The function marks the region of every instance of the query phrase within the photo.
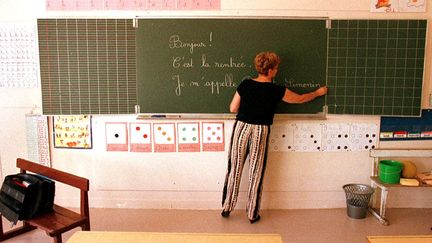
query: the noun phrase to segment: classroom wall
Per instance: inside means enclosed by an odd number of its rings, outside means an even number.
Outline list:
[[[90,207],[161,208],[214,209],[220,208],[221,193],[226,169],[227,143],[225,152],[178,153],[150,153],[106,152],[105,146],[104,123],[108,121],[119,121],[128,122],[135,121],[135,117],[130,115],[123,116],[93,116],[94,149],[87,150],[52,149],[52,166],[56,168],[89,178],[91,183]],[[343,185],[349,183],[368,183],[372,168],[372,160],[368,155],[368,151],[362,152],[273,152],[269,154],[267,171],[265,179],[262,208],[328,208],[345,207],[345,196],[342,190]],[[0,22],[34,22],[39,17],[120,17],[124,18],[136,16],[151,17],[240,16],[272,17],[277,16],[296,16],[342,18],[424,18],[432,21],[432,7],[430,2],[426,13],[418,13],[378,14],[369,12],[370,0],[292,1],[274,0],[266,1],[222,0],[222,11],[134,12],[46,12],[44,0],[1,0],[0,5]],[[41,112],[41,103],[40,90],[36,88],[22,89],[0,88],[0,134],[0,163],[2,176],[17,172],[14,159],[27,156],[25,124],[25,114]],[[409,190],[394,190],[388,201],[389,207],[431,207],[432,194],[424,189]],[[429,96],[432,92],[431,67],[432,43],[431,31],[428,33],[422,108],[432,108]],[[326,122],[344,123],[361,122],[379,124],[379,116],[328,115]],[[56,199],[67,206],[78,206],[78,192],[59,186],[57,190]],[[419,143],[409,142],[390,142],[380,143],[379,147],[406,148],[432,148],[432,141]],[[247,176],[244,174],[239,201],[237,208],[242,209],[245,205]],[[432,159],[416,159],[419,170],[432,170]],[[225,124],[225,141],[229,141],[229,137],[233,121],[227,120]],[[299,123],[322,123],[323,121],[298,118]],[[274,124],[284,124],[285,120],[279,120]]]

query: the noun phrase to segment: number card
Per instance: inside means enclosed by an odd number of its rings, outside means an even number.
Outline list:
[[[153,126],[154,152],[176,152],[176,139],[175,124],[173,123],[154,123]]]
[[[350,124],[342,123],[327,123],[329,124],[324,124],[323,129],[322,140],[323,151],[333,151],[331,152],[340,151],[350,151],[351,149]]]
[[[178,140],[178,152],[200,152],[200,134],[199,123],[197,122],[191,122],[189,123],[179,123],[177,124]]]
[[[224,136],[224,123],[222,122],[203,122],[202,125],[202,150],[205,151],[224,151],[225,147]]]
[[[152,152],[151,135],[151,124],[149,123],[130,123],[130,151],[133,152]]]
[[[294,150],[297,151],[304,152],[308,152],[321,151],[321,124],[312,123],[308,124],[301,123],[297,123],[293,126],[295,126],[294,133]]]
[[[362,123],[353,123],[351,126],[350,138],[351,140],[351,151],[368,151],[369,149],[373,149],[377,146],[379,130],[378,132],[378,125],[376,124]]]
[[[294,149],[294,129],[296,128],[295,124],[278,124],[272,126],[270,135],[269,139],[269,143],[268,147],[269,151],[273,152],[284,151],[293,151]]]
[[[107,151],[128,151],[128,140],[127,123],[125,122],[107,122],[105,126],[106,136],[106,147]]]

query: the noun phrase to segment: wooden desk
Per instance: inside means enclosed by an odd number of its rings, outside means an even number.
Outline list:
[[[221,242],[226,243],[282,243],[282,239],[280,235],[276,234],[238,234],[216,233],[166,233],[144,232],[119,232],[85,231],[76,231],[67,242],[70,243],[80,243],[84,242],[89,243],[108,243],[112,242],[133,243],[139,242],[154,243],[187,243],[191,242],[198,243],[217,243]]]
[[[368,236],[367,238],[369,243],[428,243],[432,242],[432,235],[413,235],[411,236]]]

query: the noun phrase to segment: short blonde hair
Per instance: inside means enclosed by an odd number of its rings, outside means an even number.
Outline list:
[[[274,52],[266,51],[267,52],[262,52],[256,55],[254,62],[255,67],[259,74],[266,75],[268,75],[268,71],[271,69],[275,68],[279,65],[280,61],[280,60],[279,56],[275,53]]]

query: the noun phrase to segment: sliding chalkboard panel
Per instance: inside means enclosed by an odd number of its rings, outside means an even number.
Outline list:
[[[421,97],[427,20],[332,20],[329,32],[328,63],[328,79],[329,93],[327,97],[328,113],[343,114],[362,114],[400,116],[419,116],[421,111]]]
[[[136,67],[135,44],[135,31],[132,25],[132,20],[116,19],[38,19],[38,28],[42,95],[43,113],[48,115],[69,114],[111,114],[134,113],[134,107],[136,103]]]
[[[236,88],[245,77],[257,75],[253,66],[254,55],[262,51],[271,50],[279,54],[282,60],[276,82],[286,86],[300,93],[308,92],[325,85],[327,52],[327,32],[325,20],[297,19],[139,19],[136,39],[137,48],[138,101],[142,113],[229,113],[228,107]],[[320,98],[310,103],[298,105],[292,105],[282,104],[278,109],[278,113],[316,113],[322,111],[324,104],[324,98]]]

